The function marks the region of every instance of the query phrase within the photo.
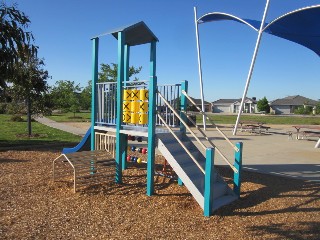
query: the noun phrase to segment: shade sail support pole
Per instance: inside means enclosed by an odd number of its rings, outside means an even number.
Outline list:
[[[263,16],[258,34],[258,35],[254,51],[250,66],[249,71],[247,78],[245,87],[242,98],[239,111],[234,129],[233,134],[234,135],[236,135],[238,126],[240,119],[244,103],[247,93],[252,75],[256,59],[257,54],[259,49],[261,39],[264,27],[264,25],[265,21],[269,6],[269,0],[267,0],[266,3]]]
[[[200,87],[201,101],[202,111],[205,112],[204,103],[203,85],[202,74],[201,58],[200,49],[199,33],[198,29],[197,12],[197,8],[195,7],[194,6],[195,23],[196,35],[197,49],[198,65],[199,79],[200,83]],[[203,127],[205,131],[206,129],[206,119],[204,115],[203,116]]]

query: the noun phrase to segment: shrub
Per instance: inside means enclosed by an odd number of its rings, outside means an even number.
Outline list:
[[[23,122],[24,121],[22,117],[18,115],[13,115],[10,120],[14,122]]]
[[[312,114],[312,111],[313,107],[311,106],[301,106],[296,109],[294,111],[295,114],[300,114],[305,115]]]
[[[7,103],[0,103],[0,114],[5,114],[6,112],[7,107]]]

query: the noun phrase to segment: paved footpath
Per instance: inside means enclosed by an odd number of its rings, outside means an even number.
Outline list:
[[[36,121],[47,126],[61,130],[67,132],[77,135],[82,136],[84,136],[87,130],[80,128],[79,128],[64,124],[65,123],[60,123],[45,117],[39,117],[35,118]]]

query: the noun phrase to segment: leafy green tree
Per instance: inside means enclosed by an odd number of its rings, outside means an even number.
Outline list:
[[[22,12],[17,9],[16,5],[8,6],[2,2],[0,5],[0,15],[1,19],[0,24],[0,43],[1,47],[0,52],[0,87],[4,92],[9,82],[18,85],[23,86],[24,82],[23,80],[15,77],[16,64],[20,62],[25,62],[29,56],[36,56],[38,47],[33,44],[34,38],[31,32],[27,30],[28,26],[30,22],[29,18]]]
[[[100,71],[98,74],[98,82],[116,82],[117,80],[117,76],[118,66],[116,63],[106,64],[102,63],[100,66]],[[129,68],[129,78],[139,73],[142,69],[142,67],[141,66],[137,68],[136,68],[132,66],[130,67]],[[136,76],[133,80],[133,81],[137,81],[138,79]]]
[[[258,111],[265,111],[267,113],[271,112],[270,111],[270,107],[268,101],[266,97],[265,97],[261,99],[257,102],[257,107]]]
[[[98,82],[116,82],[117,80],[117,69],[118,71],[117,64],[113,63],[109,64],[106,64],[102,63],[100,66],[100,70],[98,74]],[[92,86],[92,82],[90,79],[87,86],[83,88],[83,89],[80,95],[80,105],[81,109],[83,109],[87,110],[91,108],[91,98]],[[134,77],[133,81],[138,81],[139,79],[135,76],[133,76],[141,72],[142,67],[134,68],[136,67],[131,66],[129,69],[129,78]]]
[[[31,135],[31,115],[40,113],[44,111],[44,96],[47,90],[48,86],[46,81],[49,77],[48,72],[43,68],[44,62],[37,57],[37,53],[38,47],[33,44],[34,38],[31,32],[27,30],[30,20],[25,14],[17,9],[16,5],[10,6],[5,5],[5,3],[0,3],[0,14],[1,18],[0,25],[0,43],[1,47],[0,54],[0,89],[4,95],[4,99],[8,100],[8,89],[10,93],[10,97],[14,104],[22,106],[24,101],[26,103],[28,126],[28,134]]]
[[[60,109],[66,111],[71,111],[75,114],[78,110],[80,106],[80,103],[79,98],[80,100],[79,94],[82,90],[79,83],[76,85],[74,81],[64,80],[60,80],[56,82],[55,86],[53,86],[51,92],[51,96],[54,106],[55,109]]]
[[[13,84],[9,87],[10,91],[10,96],[12,97],[12,101],[18,104],[25,101],[26,113],[27,114],[28,132],[30,137],[32,132],[31,119],[32,114],[33,115],[45,114],[51,111],[48,104],[47,106],[47,93],[48,89],[47,80],[49,77],[48,72],[44,68],[44,64],[43,60],[41,60],[34,56],[26,56],[24,61],[17,61],[14,67],[16,73],[12,76]],[[27,51],[26,55],[30,53]]]
[[[91,98],[92,86],[92,82],[90,79],[87,86],[83,88],[82,92],[80,94],[80,108],[84,110],[90,110],[91,108]]]
[[[316,114],[320,114],[320,101],[316,106]]]

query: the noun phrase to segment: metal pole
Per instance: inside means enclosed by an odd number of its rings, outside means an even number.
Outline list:
[[[204,103],[203,87],[202,74],[201,60],[200,51],[199,33],[198,29],[197,14],[197,10],[195,6],[194,9],[195,20],[196,36],[197,47],[198,65],[199,76],[200,84],[200,89],[201,97],[202,111],[205,112]],[[206,120],[204,115],[203,117],[203,122],[204,130],[206,130]]]
[[[267,0],[263,16],[261,23],[261,25],[259,30],[257,39],[254,52],[249,70],[249,72],[247,78],[244,92],[242,98],[239,111],[236,122],[235,127],[233,133],[233,135],[236,135],[237,130],[240,119],[241,114],[244,103],[247,93],[250,82],[252,75],[253,70],[255,62],[259,47],[265,21],[269,5],[269,0]]]

